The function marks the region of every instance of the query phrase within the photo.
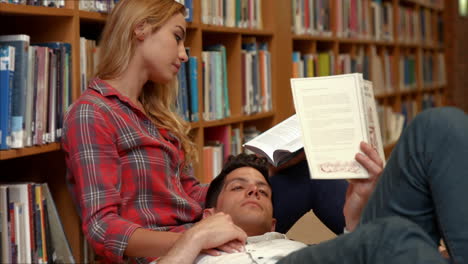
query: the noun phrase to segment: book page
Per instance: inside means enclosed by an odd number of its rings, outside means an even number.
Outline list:
[[[382,138],[377,110],[374,94],[372,82],[364,80],[363,95],[365,99],[365,113],[367,116],[368,137],[369,141],[368,142],[378,153],[385,166],[385,156],[383,146]]]
[[[288,151],[292,153],[298,150],[304,146],[301,140],[301,132],[299,122],[296,115],[294,115],[266,131],[252,140],[244,144],[244,147],[248,148],[252,150],[249,146],[255,147],[262,150],[273,162],[273,157],[274,151],[279,149]]]
[[[361,151],[359,146],[361,141],[367,142],[367,130],[362,108],[362,98],[361,94],[362,74],[346,74],[340,75],[323,77],[291,79],[291,84],[296,112],[298,116],[302,131],[304,146],[312,178],[327,179],[352,178],[365,178],[369,177],[367,170],[360,165],[355,159],[355,154]]]

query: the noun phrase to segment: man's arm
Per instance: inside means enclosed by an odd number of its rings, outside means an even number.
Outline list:
[[[218,213],[204,219],[185,232],[174,245],[167,255],[161,258],[158,262],[158,264],[170,264],[172,263],[185,264],[193,263],[196,257],[204,250],[209,250],[217,248],[223,245],[232,248],[231,252],[239,252],[239,248],[244,246],[247,237],[246,233],[240,228],[233,223],[231,218],[229,215],[222,213]]]

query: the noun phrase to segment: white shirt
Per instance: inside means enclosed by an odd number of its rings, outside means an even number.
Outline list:
[[[199,264],[271,264],[275,263],[290,253],[306,246],[306,245],[300,242],[290,240],[283,234],[275,232],[270,232],[260,236],[248,237],[244,252],[236,253],[220,253],[223,255],[217,256],[213,256],[202,254],[197,257],[194,263]]]

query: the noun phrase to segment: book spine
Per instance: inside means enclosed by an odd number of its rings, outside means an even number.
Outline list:
[[[0,43],[15,47],[15,72],[13,84],[12,97],[11,131],[11,148],[20,148],[24,147],[25,135],[24,130],[25,126],[24,119],[26,106],[25,105],[26,101],[28,60],[29,40],[29,36],[23,35],[12,35],[0,37]]]
[[[195,122],[199,121],[199,117],[198,96],[198,82],[197,57],[190,57],[189,60],[189,78],[190,88],[191,112],[191,122]]]
[[[14,76],[14,69],[15,63],[14,58],[15,52],[15,48],[11,46],[1,46],[0,49],[0,149],[6,149],[10,148],[11,140],[11,128],[10,124],[11,120],[11,112],[12,108],[11,101],[12,92]]]

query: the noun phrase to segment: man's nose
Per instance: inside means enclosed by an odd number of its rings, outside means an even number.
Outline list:
[[[258,198],[259,196],[259,194],[257,186],[252,186],[254,187],[251,187],[248,191],[247,195],[250,197],[250,196],[254,196]]]

